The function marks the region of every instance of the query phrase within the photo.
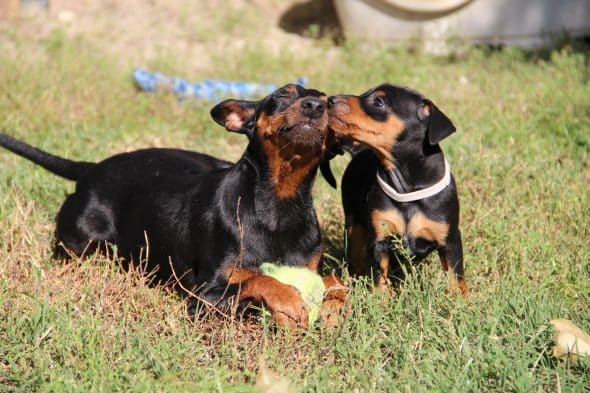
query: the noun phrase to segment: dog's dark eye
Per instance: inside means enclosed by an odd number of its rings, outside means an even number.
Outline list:
[[[293,99],[290,95],[284,94],[280,94],[274,97],[275,107],[276,110],[281,111],[285,110],[287,106],[291,104],[293,100]]]
[[[385,103],[383,99],[381,97],[377,96],[378,97],[374,97],[372,101],[372,105],[373,107],[378,109],[382,109],[385,107]]]
[[[280,90],[282,91],[279,91],[274,94],[274,98],[277,100],[284,101],[293,99],[294,93],[290,92],[292,91],[284,90]]]

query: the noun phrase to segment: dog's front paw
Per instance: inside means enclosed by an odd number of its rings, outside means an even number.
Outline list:
[[[276,288],[278,291],[266,297],[264,304],[276,321],[277,325],[283,327],[290,329],[294,329],[298,327],[306,328],[308,325],[308,312],[305,304],[298,291],[295,287],[281,283],[282,288]]]
[[[291,329],[308,326],[308,312],[304,302],[298,290],[292,286],[281,282],[269,276],[259,275],[244,281],[239,296],[240,303],[247,302],[257,305],[264,306],[270,313],[275,320],[278,326],[285,327]]]

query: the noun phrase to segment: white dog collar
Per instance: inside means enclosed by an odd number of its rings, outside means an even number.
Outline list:
[[[448,186],[451,180],[451,174],[450,167],[446,159],[444,160],[445,166],[445,172],[443,178],[438,182],[433,185],[423,189],[407,193],[399,193],[392,187],[377,173],[376,178],[379,185],[385,194],[395,201],[400,202],[411,202],[427,198],[436,195]],[[391,176],[390,172],[389,176]]]

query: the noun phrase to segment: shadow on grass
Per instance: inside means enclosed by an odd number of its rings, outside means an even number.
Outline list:
[[[458,45],[458,47],[463,49],[456,51],[452,51],[446,55],[438,57],[438,61],[449,63],[461,62],[467,54],[471,53],[471,49],[478,49],[485,57],[490,57],[510,51],[515,60],[533,63],[537,63],[543,61],[551,62],[553,54],[565,51],[570,53],[582,55],[586,64],[590,58],[590,36],[576,37],[572,37],[566,33],[558,34],[552,36],[548,45],[529,48],[513,47],[509,47],[503,44],[476,44],[470,47],[467,45]],[[463,48],[469,48],[467,51]]]
[[[310,0],[305,2],[292,5],[280,18],[279,23],[280,28],[290,33],[294,33],[309,38],[329,38],[338,43],[343,40],[343,33],[335,9],[331,0]]]
[[[582,54],[587,59],[590,54],[590,36],[573,37],[564,32],[564,33],[552,36],[550,45],[531,48],[521,49],[525,60],[533,62],[542,61],[547,61],[551,59],[551,55],[556,51],[568,50],[574,53]],[[477,45],[477,47],[491,54],[496,52],[500,52],[508,48],[501,44],[499,45]]]

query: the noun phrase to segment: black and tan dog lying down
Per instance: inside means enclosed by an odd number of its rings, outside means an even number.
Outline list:
[[[346,169],[342,181],[342,198],[349,241],[350,271],[354,274],[373,276],[376,287],[385,291],[390,291],[389,275],[401,277],[403,263],[420,261],[436,249],[439,254],[443,269],[450,273],[451,289],[458,289],[463,296],[467,296],[467,287],[465,283],[461,234],[459,228],[459,202],[455,181],[438,143],[455,131],[455,125],[432,102],[413,90],[392,84],[382,84],[358,96],[346,95],[328,97],[329,128],[348,145],[352,143],[367,147],[356,154]]]
[[[282,327],[306,326],[308,311],[297,289],[260,272],[260,263],[272,261],[283,265],[305,267],[317,273],[322,257],[322,241],[311,193],[317,169],[329,150],[328,119],[325,94],[295,85],[286,85],[259,101],[225,100],[211,110],[212,118],[229,131],[245,134],[249,141],[246,151],[235,164],[198,153],[174,149],[147,149],[116,155],[97,163],[71,161],[39,150],[4,134],[0,134],[0,145],[30,160],[57,175],[76,182],[76,190],[66,198],[57,215],[55,237],[55,254],[82,256],[115,245],[121,258],[138,263],[149,243],[149,253],[142,269],[152,273],[152,283],[172,283],[178,293],[189,300],[189,311],[201,310],[204,304],[214,305],[218,309],[227,310],[232,306],[263,305]],[[325,277],[327,312],[337,312],[344,299],[344,293],[340,280],[332,275]]]

